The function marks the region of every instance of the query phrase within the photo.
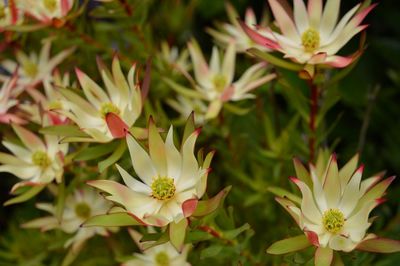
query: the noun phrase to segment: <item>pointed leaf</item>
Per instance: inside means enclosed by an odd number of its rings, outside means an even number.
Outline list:
[[[383,253],[387,253],[400,252],[400,241],[391,239],[376,237],[378,238],[369,239],[362,241],[356,248],[356,249],[371,252]]]
[[[108,143],[94,146],[84,149],[78,153],[74,159],[76,161],[86,161],[98,158],[102,156],[110,153],[117,148],[118,142],[112,142]]]
[[[39,186],[34,186],[30,189],[24,193],[7,201],[2,205],[7,206],[19,203],[24,202],[30,199],[39,193],[45,186],[46,185],[37,185]]]
[[[295,71],[299,71],[303,68],[301,65],[292,63],[274,56],[270,53],[263,52],[256,48],[251,48],[247,50],[247,52],[254,56],[259,58],[276,66]]]
[[[270,254],[279,255],[297,251],[308,247],[312,245],[311,244],[308,239],[305,235],[300,235],[298,236],[289,238],[278,241],[273,244],[268,248],[266,252]]]
[[[315,255],[315,266],[330,266],[332,262],[333,258],[333,250],[329,248],[318,247],[316,250]]]
[[[210,199],[206,200],[199,201],[197,204],[197,208],[196,209],[192,215],[198,217],[205,216],[213,212],[220,206],[227,195],[231,188],[231,186],[228,186],[219,192],[217,195]]]
[[[143,225],[126,212],[115,212],[117,213],[112,213],[100,215],[97,215],[90,218],[84,223],[83,222],[82,227],[100,226],[105,227],[111,227],[128,226]]]
[[[184,242],[186,234],[186,230],[188,226],[188,222],[187,219],[182,219],[181,221],[177,223],[173,222],[169,224],[169,235],[171,244],[180,252],[181,252],[184,246]]]
[[[309,173],[299,159],[295,158],[293,160],[294,168],[295,166],[296,177],[305,183],[311,188],[313,187],[312,181]]]
[[[58,125],[56,126],[49,126],[41,128],[39,131],[41,134],[50,135],[62,136],[79,137],[90,137],[75,125]]]
[[[98,163],[98,167],[100,172],[102,172],[110,166],[118,161],[122,156],[126,149],[126,142],[123,140],[121,140],[120,144],[108,158]]]

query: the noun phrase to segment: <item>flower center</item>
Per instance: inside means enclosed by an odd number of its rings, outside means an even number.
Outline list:
[[[75,212],[77,216],[83,219],[87,219],[89,218],[91,213],[91,209],[89,205],[88,204],[84,202],[79,202],[75,207]]]
[[[119,115],[120,113],[120,112],[119,108],[112,103],[110,102],[106,103],[103,103],[100,109],[101,116],[102,115],[105,119],[105,116],[109,113],[113,113]]]
[[[225,77],[226,76],[220,75],[222,74],[217,74],[213,79],[213,83],[214,85],[217,90],[217,91],[222,92],[225,88],[227,81]]]
[[[23,69],[28,77],[34,78],[37,74],[38,72],[38,68],[36,64],[28,60],[23,63]]]
[[[0,6],[0,19],[2,19],[6,17],[5,8],[6,7]]]
[[[158,178],[154,179],[151,185],[152,192],[152,196],[157,199],[160,200],[167,200],[173,197],[175,193],[176,189],[174,183],[174,179],[167,177],[156,177]]]
[[[50,11],[50,12],[54,12],[56,10],[57,6],[57,1],[55,0],[43,0],[43,3],[46,9]]]
[[[167,253],[162,251],[162,252],[157,253],[156,258],[155,256],[155,261],[157,266],[168,266],[170,265],[169,258],[168,254]]]
[[[345,221],[343,213],[340,210],[336,209],[330,209],[326,211],[325,211],[322,218],[324,227],[328,232],[335,234],[339,232],[343,227]]]
[[[36,151],[32,156],[32,160],[33,164],[34,164],[44,169],[45,168],[46,168],[51,164],[51,160],[47,154],[46,152],[40,151]]]
[[[318,31],[312,28],[309,28],[303,33],[301,38],[302,42],[302,44],[306,52],[310,52],[311,53],[318,49],[320,44],[320,36]]]

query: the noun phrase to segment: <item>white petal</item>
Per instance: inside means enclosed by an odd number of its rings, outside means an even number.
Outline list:
[[[146,185],[141,182],[137,181],[135,178],[130,175],[122,168],[117,164],[116,165],[116,166],[123,179],[125,184],[131,189],[137,192],[145,194],[150,196],[152,192],[152,191],[149,186]]]

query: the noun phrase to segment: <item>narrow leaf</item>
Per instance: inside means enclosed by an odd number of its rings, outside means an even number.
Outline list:
[[[312,245],[311,244],[308,240],[308,238],[304,235],[300,235],[298,236],[289,238],[278,241],[273,244],[268,248],[266,252],[270,254],[279,255],[297,251],[308,247]]]
[[[254,56],[259,58],[276,66],[284,68],[290,70],[294,71],[298,71],[302,70],[303,66],[301,65],[292,63],[274,56],[270,53],[263,52],[256,48],[251,48],[247,50],[247,52]]]
[[[227,195],[231,188],[231,186],[228,186],[219,192],[217,195],[210,199],[206,200],[199,201],[197,204],[197,207],[192,216],[196,216],[199,217],[207,215],[213,212],[220,206]]]
[[[126,144],[125,140],[122,140],[119,145],[109,157],[102,161],[98,163],[98,167],[100,172],[102,172],[110,166],[118,161],[122,156],[126,149]]]
[[[100,215],[97,215],[90,218],[84,223],[83,222],[82,227],[90,227],[94,226],[111,227],[128,226],[143,225],[140,223],[130,215],[128,213],[124,212],[115,212],[117,213],[112,213]]]
[[[333,250],[329,248],[318,247],[316,250],[315,255],[315,266],[330,266],[332,262],[333,258]]]
[[[24,193],[7,201],[2,205],[7,206],[19,203],[24,202],[30,199],[39,193],[45,186],[46,185],[37,185],[39,186],[34,186],[30,189]]]
[[[89,136],[76,126],[72,125],[59,125],[55,126],[49,126],[41,128],[39,131],[41,134],[50,135],[62,136],[77,137],[89,137]]]
[[[375,238],[362,241],[356,248],[356,249],[371,252],[383,253],[387,253],[400,252],[400,241],[385,238],[381,238],[377,237],[379,238]]]

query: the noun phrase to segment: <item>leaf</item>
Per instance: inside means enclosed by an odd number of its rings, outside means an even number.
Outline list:
[[[176,92],[181,95],[184,96],[191,98],[204,99],[204,96],[199,92],[193,89],[188,88],[180,85],[176,83],[172,80],[168,78],[163,78],[163,79],[166,83],[168,85]]]
[[[221,251],[223,247],[224,246],[218,245],[213,245],[211,246],[206,248],[202,250],[200,255],[200,259],[203,259],[217,256]]]
[[[213,235],[212,235],[207,232],[206,232],[199,230],[193,230],[187,233],[186,242],[189,243],[193,243],[203,241],[205,241],[213,238]]]
[[[228,103],[224,103],[223,107],[230,112],[236,115],[244,115],[251,111],[253,109],[251,108],[242,108],[232,104]]]
[[[197,207],[192,216],[199,217],[205,216],[215,211],[222,203],[225,198],[229,192],[232,186],[228,186],[222,190],[215,196],[212,198],[207,200],[203,200],[198,202]]]
[[[30,189],[22,194],[7,201],[2,205],[7,206],[19,203],[24,202],[30,199],[39,193],[45,186],[46,185],[37,185],[39,186],[34,186]]]
[[[196,128],[195,127],[195,122],[194,113],[193,110],[187,119],[184,129],[184,131],[182,139],[182,144],[185,143],[185,142],[190,135],[194,132]]]
[[[295,158],[293,160],[294,168],[295,166],[296,177],[305,183],[309,187],[313,187],[313,184],[309,173],[299,159]]]
[[[185,218],[183,219],[177,223],[173,222],[169,224],[169,236],[171,244],[173,245],[178,252],[180,252],[183,250],[187,227],[188,227],[188,220]]]
[[[279,255],[297,251],[308,247],[312,245],[311,244],[308,239],[305,235],[300,235],[298,236],[289,238],[278,241],[271,245],[266,251],[266,252],[270,254]]]
[[[333,258],[333,250],[329,248],[318,247],[316,250],[315,255],[315,266],[330,266],[332,262]]]
[[[247,52],[254,56],[259,58],[276,66],[295,71],[299,71],[303,69],[303,66],[298,64],[292,63],[274,56],[270,53],[263,52],[256,48],[251,48],[247,50]]]
[[[99,172],[102,172],[110,166],[119,160],[122,156],[126,149],[126,144],[125,140],[121,140],[119,145],[109,157],[104,160],[99,162],[98,164]]]
[[[391,239],[376,237],[378,238],[369,239],[362,241],[356,248],[356,249],[371,252],[383,253],[387,253],[400,252],[400,241]]]
[[[247,223],[245,223],[245,224],[238,228],[232,229],[234,230],[224,231],[223,234],[224,238],[233,240],[235,238],[240,234],[245,231],[251,229],[251,226]]]
[[[143,225],[126,212],[115,212],[117,213],[112,213],[100,215],[97,215],[90,218],[85,222],[82,225],[82,227],[90,227],[94,226],[111,227],[128,226]]]
[[[298,196],[293,194],[293,193],[287,191],[287,190],[277,187],[271,186],[267,188],[268,191],[278,196],[283,198],[287,198],[296,203],[301,204],[301,198]]]
[[[42,134],[48,135],[52,135],[70,137],[89,137],[89,135],[88,135],[82,131],[79,127],[72,125],[59,125],[55,126],[49,126],[41,128],[39,131]]]
[[[98,158],[104,155],[108,154],[117,148],[117,146],[118,142],[109,142],[111,143],[102,144],[87,148],[78,153],[74,159],[74,160],[79,161],[86,161]]]

